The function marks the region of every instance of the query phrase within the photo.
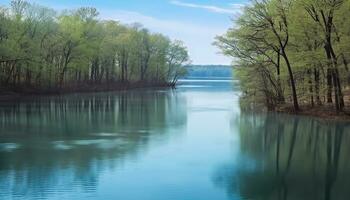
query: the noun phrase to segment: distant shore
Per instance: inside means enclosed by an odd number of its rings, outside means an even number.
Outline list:
[[[174,88],[177,84],[169,83],[136,82],[134,83],[115,83],[93,84],[82,84],[66,86],[62,88],[45,88],[47,89],[32,87],[28,87],[6,88],[0,88],[0,101],[7,101],[23,97],[38,96],[43,96],[60,95],[80,93],[94,93],[103,92],[122,91],[138,89],[147,88]]]

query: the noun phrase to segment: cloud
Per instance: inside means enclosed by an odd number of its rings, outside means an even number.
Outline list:
[[[178,39],[183,41],[188,48],[190,56],[194,64],[226,64],[230,63],[230,59],[223,56],[216,54],[219,50],[215,47],[212,44],[216,35],[220,35],[226,32],[227,27],[223,26],[210,26],[193,23],[187,21],[183,21],[157,18],[140,13],[132,11],[122,10],[100,10],[101,12],[100,18],[108,20],[116,20],[122,23],[130,24],[135,23],[141,23],[145,27],[149,29],[153,32],[156,32],[164,34],[168,36],[172,39]]]
[[[180,20],[175,17],[169,18],[156,17],[148,15],[135,11],[102,7],[92,4],[96,1],[83,1],[83,4],[72,0],[70,4],[56,3],[59,1],[37,0],[29,0],[33,2],[38,2],[42,5],[55,8],[56,10],[61,11],[68,9],[76,9],[82,6],[92,6],[97,7],[100,14],[100,19],[105,20],[115,20],[125,24],[141,23],[146,28],[150,30],[151,32],[164,34],[173,40],[178,39],[183,41],[188,48],[191,59],[194,64],[230,64],[231,59],[220,54],[218,54],[219,49],[212,45],[216,36],[224,34],[228,28],[230,24],[216,23],[209,24],[203,19],[203,23],[191,21],[192,20]],[[222,12],[224,11],[222,10],[210,7],[205,9],[215,13]],[[226,9],[226,13],[231,14],[234,13],[235,7],[231,5],[232,10],[228,13]],[[6,0],[0,0],[0,4],[5,1]],[[7,6],[11,0],[7,0]],[[227,18],[227,22],[230,23],[229,18]]]
[[[230,4],[231,8],[224,8],[216,6],[211,5],[197,4],[191,3],[187,3],[175,0],[173,0],[169,2],[171,3],[171,4],[184,7],[194,8],[207,10],[207,11],[216,13],[225,14],[235,14],[240,13],[242,9],[245,5],[243,4]]]
[[[196,34],[205,32],[206,33],[217,33],[217,28],[213,27],[202,26],[193,23],[174,20],[162,19],[157,18],[149,16],[136,12],[132,11],[120,10],[101,10],[101,15],[99,16],[103,19],[117,20],[123,23],[131,24],[134,23],[140,23],[146,27],[159,32],[180,32],[188,34]]]
[[[241,3],[234,3],[228,4],[232,7],[230,8],[241,11],[247,6],[250,4],[248,2],[243,4]]]

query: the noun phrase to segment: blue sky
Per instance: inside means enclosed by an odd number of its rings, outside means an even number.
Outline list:
[[[142,24],[153,32],[163,33],[173,39],[178,39],[183,41],[188,48],[191,58],[193,64],[230,64],[231,59],[218,54],[219,50],[212,45],[215,36],[222,34],[233,25],[231,20],[238,16],[243,5],[246,4],[247,0],[61,0],[57,1],[49,0],[29,0],[29,2],[36,2],[36,3],[61,10],[64,9],[72,9],[84,6],[92,6],[99,10],[101,19],[112,19],[120,21],[124,23],[133,23],[138,22]],[[0,5],[9,5],[10,0],[0,0]]]

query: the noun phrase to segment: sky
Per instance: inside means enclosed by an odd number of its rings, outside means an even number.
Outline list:
[[[235,19],[240,14],[242,7],[246,4],[247,0],[53,0],[28,0],[28,1],[60,10],[69,9],[75,9],[84,6],[94,7],[98,9],[101,19],[110,19],[117,20],[125,24],[140,23],[146,28],[153,32],[160,33],[168,36],[172,39],[182,40],[187,47],[191,58],[192,64],[231,64],[231,59],[220,54],[220,50],[211,44],[215,41],[215,36],[224,34],[228,28],[233,26],[232,19]],[[0,0],[0,5],[9,5],[10,0]]]

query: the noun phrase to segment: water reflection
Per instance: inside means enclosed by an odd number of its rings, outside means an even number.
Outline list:
[[[6,103],[0,103],[0,199],[121,199],[136,200],[191,199],[212,200],[242,199],[256,200],[261,199],[282,200],[286,199],[299,200],[346,200],[350,195],[350,161],[346,158],[350,151],[350,124],[325,122],[306,117],[300,117],[277,114],[262,114],[241,112],[238,105],[238,93],[236,82],[225,81],[195,80],[182,83],[176,91],[149,90],[132,92],[73,95],[61,97],[50,97]]]
[[[181,95],[176,95],[171,91],[136,91],[136,92],[72,95],[60,97],[44,97],[29,101],[23,100],[15,102],[0,104],[0,199],[23,198],[29,197],[34,198],[44,198],[52,193],[66,194],[70,191],[79,191],[78,193],[87,193],[95,191],[98,186],[99,177],[103,171],[115,168],[138,158],[139,154],[146,153],[150,142],[161,143],[173,134],[181,134],[187,122],[186,101]]]
[[[349,146],[350,142],[350,124],[346,123],[337,123],[321,121],[306,117],[291,116],[280,114],[243,114],[233,123],[238,127],[241,140],[240,145],[241,152],[234,164],[225,165],[220,168],[215,176],[216,183],[224,187],[232,194],[239,194],[245,199],[274,199],[278,200],[291,199],[301,200],[340,199],[349,199],[350,193],[348,187],[350,184],[350,163],[348,157],[350,150]]]

